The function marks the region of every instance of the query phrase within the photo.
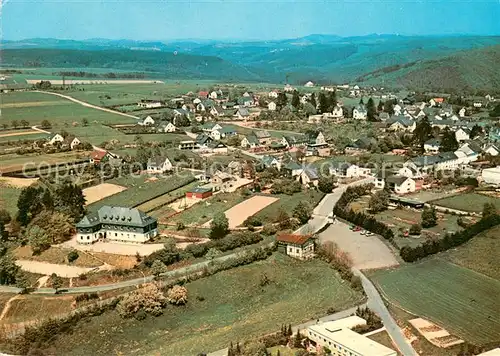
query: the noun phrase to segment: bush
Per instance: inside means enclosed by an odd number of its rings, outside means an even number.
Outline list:
[[[267,224],[263,226],[262,233],[268,236],[271,236],[277,233],[278,229],[277,228],[274,224]]]
[[[77,251],[73,250],[74,251],[69,252],[67,256],[67,259],[69,263],[71,263],[76,260],[78,259],[79,255]]]
[[[254,216],[249,216],[243,223],[243,224],[245,227],[249,227],[262,226],[262,222],[258,217]]]
[[[188,293],[186,288],[182,286],[176,285],[167,291],[167,299],[169,303],[176,305],[183,305],[187,303],[188,299]]]
[[[420,235],[422,229],[420,225],[418,224],[412,224],[409,230],[409,234],[412,235]]]
[[[118,313],[123,317],[131,317],[141,310],[149,314],[156,316],[163,314],[163,309],[167,303],[167,299],[163,294],[157,284],[153,283],[149,283],[142,288],[127,295],[118,303],[117,308]]]
[[[95,299],[99,299],[99,297],[97,293],[85,293],[75,296],[75,300],[77,303],[85,301],[87,301]]]
[[[208,249],[209,248],[205,245],[207,244],[191,244],[186,247],[184,251],[187,253],[191,254],[193,257],[197,258],[202,257],[207,253]]]
[[[185,228],[185,226],[183,222],[177,222],[176,228],[178,231],[186,229]]]

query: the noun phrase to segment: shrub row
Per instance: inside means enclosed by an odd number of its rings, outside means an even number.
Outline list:
[[[218,250],[222,252],[228,251],[240,247],[254,244],[259,242],[263,240],[261,234],[245,231],[243,232],[238,232],[228,235],[221,239],[216,240],[212,240],[202,244],[193,244],[188,246],[185,251],[189,253],[195,257],[202,257],[207,253],[209,249],[213,248]]]
[[[485,231],[500,224],[500,215],[490,215],[480,220],[475,224],[467,226],[464,230],[450,234],[446,234],[442,240],[427,240],[421,245],[413,248],[409,246],[403,247],[400,251],[401,258],[406,262],[413,262],[430,255],[450,249],[461,245],[468,241],[480,233]]]

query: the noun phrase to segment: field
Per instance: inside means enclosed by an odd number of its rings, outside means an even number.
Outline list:
[[[20,260],[27,260],[59,264],[65,264],[78,267],[87,267],[89,268],[102,266],[103,262],[87,253],[79,252],[79,257],[72,263],[68,263],[67,254],[73,250],[71,249],[56,247],[51,247],[48,249],[37,255],[34,256],[30,246],[20,246],[13,251],[13,255]]]
[[[88,205],[98,201],[107,197],[121,192],[128,188],[117,185],[108,183],[101,183],[101,184],[87,188],[83,189],[83,193],[86,200],[86,204]]]
[[[250,198],[240,203],[225,211],[225,214],[228,219],[229,223],[229,228],[233,229],[239,226],[249,217],[253,215],[267,206],[276,202],[279,198],[274,197],[270,196],[262,196],[257,195]],[[204,227],[209,227],[209,223],[208,221]]]
[[[305,202],[309,203],[310,207],[314,208],[324,196],[324,193],[317,191],[311,190],[309,191],[304,191],[291,195],[282,194],[278,195],[271,195],[280,199],[279,200],[261,210],[257,213],[254,216],[260,219],[263,223],[263,224],[275,222],[281,209],[291,215],[294,208],[301,202]]]
[[[64,314],[71,311],[71,304],[73,300],[73,296],[57,297],[49,297],[30,295],[28,296],[21,296],[17,299],[12,301],[10,309],[7,312],[2,322],[7,323],[15,323],[30,320],[45,319],[49,315],[55,317],[58,315]]]
[[[381,344],[393,350],[397,350],[397,348],[392,341],[391,337],[390,336],[387,332],[388,331],[383,331],[376,333],[366,337]],[[398,351],[398,355],[402,355],[399,353]]]
[[[355,305],[362,300],[362,296],[349,288],[347,283],[341,281],[335,272],[324,263],[318,260],[299,262],[278,254],[264,261],[222,272],[187,284],[189,295],[189,303],[184,307],[168,306],[163,315],[155,318],[149,317],[142,321],[120,318],[116,312],[108,312],[85,323],[80,323],[72,334],[58,335],[55,339],[53,346],[62,355],[105,355],[125,353],[144,354],[157,354],[177,356],[191,356],[203,351],[208,352],[227,347],[230,341],[240,341],[278,330],[282,323],[296,324],[326,314],[326,310],[331,307],[342,309]],[[260,286],[260,281],[265,274],[270,281],[268,285]]]
[[[140,210],[144,212],[155,212],[165,206],[172,202],[172,200],[184,196],[186,192],[190,190],[199,185],[198,180],[188,184],[180,188],[174,190],[166,194],[154,199],[148,201],[136,207]]]
[[[22,141],[26,140],[31,141],[43,139],[47,138],[50,135],[39,131],[31,130],[0,130],[0,144],[9,142]]]
[[[499,258],[500,254],[500,227],[496,227],[480,234],[469,241],[465,244],[459,247],[440,254],[440,258],[445,259],[453,263],[470,269],[498,280],[500,280],[500,262]]]
[[[435,323],[445,328],[451,333],[474,345],[482,345],[492,342],[498,342],[498,330],[500,330],[500,321],[498,317],[498,295],[500,295],[500,282],[472,271],[438,259],[430,259],[423,262],[398,268],[394,270],[375,272],[371,277],[390,302],[412,313]]]
[[[453,209],[475,212],[481,212],[485,203],[493,203],[500,210],[500,199],[476,193],[467,193],[433,201],[432,200],[432,204],[441,206]]]
[[[65,152],[49,154],[40,154],[42,155],[32,154],[21,155],[13,154],[0,155],[0,172],[7,172],[21,170],[25,164],[27,169],[32,169],[38,167],[43,168],[47,168],[48,165],[71,162],[87,159],[89,156],[89,152],[76,152],[73,151],[69,152]]]
[[[17,201],[21,193],[21,189],[12,186],[0,181],[0,192],[1,190],[0,199],[0,209],[6,209],[10,213],[13,218],[17,212]]]
[[[194,181],[194,177],[190,175],[182,176],[159,177],[159,178],[143,175],[139,177],[125,177],[107,181],[110,183],[128,187],[128,189],[108,197],[89,205],[87,209],[96,210],[105,205],[117,206],[134,207],[144,203],[150,200],[177,189]],[[128,184],[120,184],[120,181],[127,182]]]

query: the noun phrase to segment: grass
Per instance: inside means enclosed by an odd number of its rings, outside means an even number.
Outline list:
[[[247,199],[238,192],[233,193],[221,193],[200,202],[188,209],[168,220],[172,223],[182,222],[185,225],[200,225],[212,219],[217,214],[225,211]]]
[[[481,212],[485,203],[493,203],[497,209],[500,209],[500,199],[477,193],[465,193],[467,194],[458,195],[438,200],[432,201],[432,204],[441,206],[453,209],[475,212]]]
[[[387,331],[383,331],[376,333],[366,337],[381,344],[393,350],[397,350],[397,347],[395,347]],[[402,355],[399,353],[398,351],[398,355]]]
[[[318,260],[303,262],[293,260],[279,253],[264,261],[222,272],[187,284],[189,301],[185,307],[168,306],[162,316],[148,318],[142,321],[120,318],[116,312],[108,312],[78,325],[74,333],[57,335],[52,346],[62,354],[69,355],[105,355],[125,353],[173,355],[177,356],[190,355],[217,350],[227,347],[230,342],[242,341],[278,330],[281,324],[296,324],[325,314],[327,309],[331,307],[342,309],[355,305],[362,301],[362,295],[350,289],[329,266]],[[265,274],[272,283],[260,287],[261,277]]]
[[[307,191],[304,191],[290,195],[283,194],[275,195],[270,195],[274,197],[279,197],[279,200],[269,205],[254,215],[256,217],[260,219],[263,223],[263,224],[275,222],[280,210],[285,210],[290,216],[292,213],[294,208],[301,202],[305,202],[309,203],[310,207],[313,208],[321,201],[325,194],[318,191],[311,190]]]
[[[143,175],[140,177],[134,178],[130,176],[109,181],[111,183],[127,186],[128,189],[119,193],[107,197],[88,206],[88,210],[96,210],[105,205],[131,207],[135,207],[159,196],[166,194],[190,183],[195,179],[192,175],[188,175],[180,177],[178,176],[160,177],[155,180],[145,181],[150,177]],[[120,183],[122,182],[128,182],[129,185]]]
[[[280,356],[295,356],[298,351],[302,349],[292,348],[291,348],[284,346],[274,346],[276,347],[269,348],[268,351],[270,354],[270,356],[274,356],[278,354],[278,350],[280,354]]]
[[[394,270],[375,272],[371,277],[389,301],[408,311],[431,321],[445,328],[452,334],[457,336],[474,345],[482,345],[492,342],[498,341],[498,330],[500,330],[500,322],[498,318],[498,295],[500,295],[500,282],[470,270],[455,265],[439,259],[433,258],[417,264],[403,266]]]
[[[0,183],[0,188],[1,192],[0,197],[0,209],[6,209],[10,214],[13,218],[17,212],[17,203],[19,196],[21,193],[22,189],[11,186],[4,183]]]
[[[33,141],[45,139],[49,137],[49,135],[44,133],[39,132],[41,133],[29,134],[30,133],[20,135],[6,136],[1,136],[1,135],[6,134],[1,131],[0,131],[0,143],[6,143],[24,141]]]
[[[40,320],[45,319],[49,315],[53,317],[67,313],[71,311],[71,304],[73,300],[73,296],[56,297],[58,296],[50,297],[39,296],[34,295],[24,296],[11,302],[11,307],[6,314],[2,322],[13,323],[31,320]]]
[[[184,186],[159,197],[148,201],[136,207],[140,210],[144,212],[150,212],[155,210],[164,206],[172,201],[172,199],[184,196],[186,192],[190,190],[199,185],[199,181],[195,181]]]
[[[450,250],[444,253],[440,254],[440,257],[453,263],[470,269],[498,280],[500,280],[500,262],[499,258],[500,254],[500,227],[496,227],[476,236],[465,244],[455,249]]]
[[[76,260],[71,263],[68,262],[67,257],[69,253],[73,249],[68,249],[56,247],[51,247],[38,255],[33,255],[31,248],[32,247],[26,246],[15,248],[14,255],[17,259],[29,260],[59,264],[72,265],[70,266],[87,267],[91,268],[100,266],[103,264],[100,260],[85,252],[77,251],[79,256]]]
[[[9,172],[23,169],[23,166],[26,165],[26,169],[31,169],[39,167],[40,169],[45,168],[49,165],[64,163],[68,163],[89,158],[89,152],[78,152],[73,151],[69,152],[65,152],[49,154],[28,154],[24,155],[12,154],[0,155],[0,166],[2,172]]]

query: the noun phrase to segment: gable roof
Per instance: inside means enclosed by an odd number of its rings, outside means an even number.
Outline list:
[[[146,226],[156,222],[156,219],[135,208],[131,208],[110,206],[102,206],[98,211],[87,214],[81,221],[76,224],[76,227],[83,227],[94,226],[100,223],[105,223],[117,225],[133,227],[140,226]]]
[[[263,138],[267,138],[271,137],[270,133],[268,131],[264,130],[255,130],[251,132],[253,133],[252,134],[258,138],[262,139]]]
[[[196,138],[196,143],[199,144],[205,144],[213,141],[212,137],[209,136],[203,133],[203,134],[198,135]]]
[[[280,242],[288,243],[292,244],[301,245],[305,244],[305,243],[310,240],[314,237],[311,235],[288,234],[287,234],[281,234],[277,236],[277,241]]]
[[[91,159],[98,160],[100,160],[106,156],[108,152],[106,151],[98,150],[94,150],[91,154]]]
[[[388,183],[392,183],[398,185],[400,185],[405,182],[409,178],[401,176],[392,176],[388,177],[384,180]]]
[[[154,166],[158,167],[164,164],[165,161],[167,160],[171,161],[165,156],[155,156],[157,157],[149,158],[148,161],[147,165],[150,166]]]
[[[248,109],[244,108],[239,108],[237,113],[242,116],[248,116],[250,115]]]
[[[257,137],[253,135],[248,135],[244,137],[246,138],[246,140],[251,144],[259,145],[258,144],[260,143]]]

